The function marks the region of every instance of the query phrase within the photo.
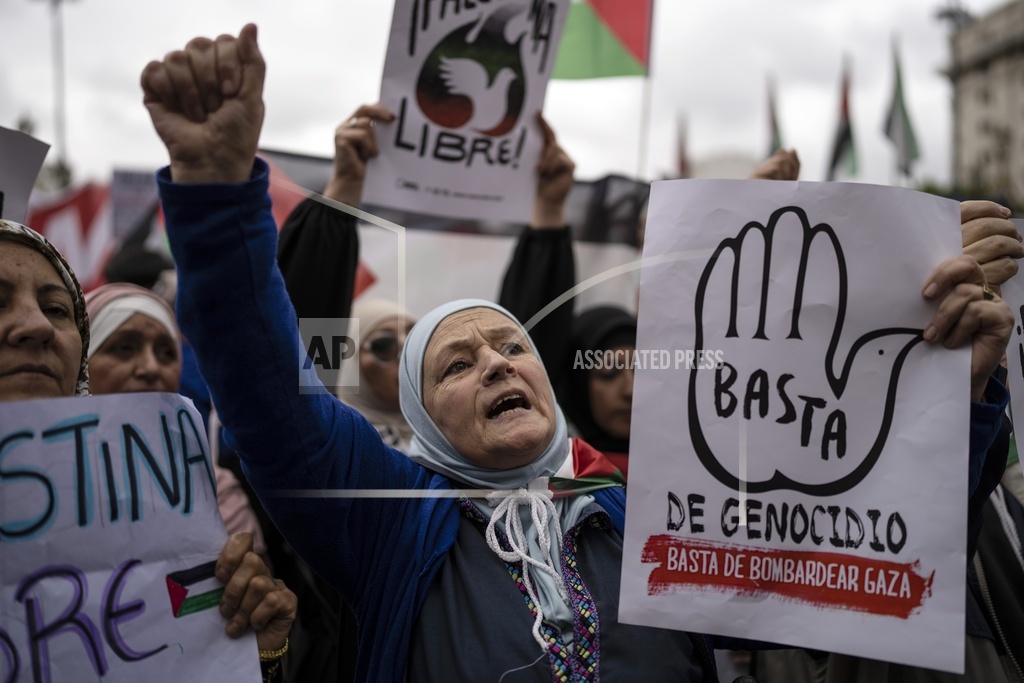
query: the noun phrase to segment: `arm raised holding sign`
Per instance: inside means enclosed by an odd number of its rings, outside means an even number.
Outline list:
[[[493,304],[476,300],[452,302],[422,317],[407,337],[399,371],[402,408],[414,432],[408,456],[385,446],[376,430],[360,415],[325,393],[299,393],[300,380],[316,374],[305,366],[306,352],[274,258],[276,233],[267,204],[267,166],[254,158],[260,117],[204,112],[201,135],[194,135],[199,119],[175,102],[175,92],[148,86],[156,65],[142,77],[151,111],[174,114],[153,119],[173,161],[158,177],[172,249],[180,274],[179,321],[194,347],[231,444],[239,451],[251,480],[287,539],[351,604],[359,622],[360,648],[356,677],[362,680],[500,680],[507,672],[532,669],[531,678],[550,678],[552,670],[624,671],[643,661],[641,677],[653,680],[701,680],[715,671],[706,638],[699,635],[617,623],[625,494],[613,481],[604,479],[601,454],[571,439],[532,341],[512,315]],[[244,77],[238,91],[255,113],[262,110],[262,64],[251,25],[237,39]],[[559,529],[577,529],[591,576],[602,576],[589,587],[557,570],[563,543],[578,543]],[[546,480],[557,473],[571,480],[580,471],[589,481],[552,501]],[[204,173],[221,138],[221,149],[241,149],[216,178]],[[599,626],[605,636],[602,661],[589,656]],[[501,643],[493,648],[461,648],[466,639]],[[462,543],[481,555],[463,563]],[[583,523],[600,513],[603,526]],[[584,589],[593,601],[570,598]],[[243,181],[233,170],[247,168]],[[451,573],[466,571],[466,581]]]

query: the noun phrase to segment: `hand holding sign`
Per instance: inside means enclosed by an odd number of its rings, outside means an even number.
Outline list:
[[[1008,209],[992,202],[984,201],[970,201],[961,203],[961,225],[963,253],[975,258],[981,266],[988,284],[998,293],[999,287],[1018,271],[1017,259],[1024,257],[1024,247],[1021,243],[1021,236],[1016,227],[1009,218],[1011,214]]]
[[[689,425],[695,451],[709,472],[727,486],[755,493],[784,488],[814,495],[830,495],[847,490],[867,476],[884,447],[892,419],[900,371],[909,352],[921,339],[921,330],[906,328],[875,329],[859,335],[844,333],[848,304],[847,266],[836,232],[828,224],[811,225],[803,208],[787,206],[774,212],[767,223],[749,222],[736,237],[721,241],[703,272],[696,295],[696,350],[721,350],[725,362],[713,372],[694,367],[689,378]],[[793,472],[762,469],[755,451],[748,463],[740,438],[750,430],[749,443],[785,443],[802,456]],[[795,268],[785,260],[799,254]]]
[[[367,162],[379,154],[378,142],[374,130],[374,122],[389,122],[394,120],[394,114],[382,104],[361,105],[348,120],[338,126],[335,132],[335,151],[332,176],[324,192],[325,196],[355,207],[361,202]]]
[[[942,262],[931,274],[923,290],[925,297],[942,301],[924,333],[924,340],[934,343],[942,343],[948,348],[955,348],[969,341],[972,346],[971,373],[971,397],[973,401],[981,401],[990,376],[1003,357],[1011,335],[1014,322],[1013,315],[1006,303],[988,287],[982,267],[973,257],[965,255]]]
[[[217,562],[215,571],[217,578],[226,583],[220,607],[221,614],[230,621],[225,629],[229,636],[238,638],[251,626],[255,633],[260,650],[277,650],[283,647],[296,616],[297,598],[281,581],[273,578],[263,560],[252,551],[252,535],[243,532],[230,537],[223,547]]]
[[[141,79],[144,101],[156,130],[169,152],[172,179],[182,183],[223,182],[243,182],[249,179],[264,115],[262,96],[265,65],[257,44],[257,28],[250,24],[243,28],[237,39],[228,35],[221,35],[214,41],[204,38],[192,39],[184,50],[169,52],[162,61],[152,61],[144,69]]]
[[[566,199],[573,186],[575,163],[558,143],[554,131],[538,111],[536,120],[542,132],[544,145],[537,168],[537,187],[531,223],[531,227],[540,228],[560,228],[566,225],[565,212]]]
[[[799,177],[800,163],[798,155],[795,149],[791,150],[779,149],[770,157],[759,164],[750,175],[750,179],[775,180],[795,180]]]

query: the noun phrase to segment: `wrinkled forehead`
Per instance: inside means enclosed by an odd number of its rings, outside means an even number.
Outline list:
[[[470,339],[478,334],[488,338],[495,335],[504,336],[522,335],[525,340],[525,334],[517,321],[497,310],[483,307],[476,307],[455,312],[443,319],[434,330],[427,345],[424,362],[428,363],[444,349],[450,346]]]

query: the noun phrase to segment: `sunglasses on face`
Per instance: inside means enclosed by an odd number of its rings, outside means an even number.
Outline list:
[[[405,337],[404,336],[400,339],[394,334],[389,332],[385,332],[368,339],[363,345],[362,350],[369,352],[377,360],[383,363],[392,363],[397,362],[401,353]]]

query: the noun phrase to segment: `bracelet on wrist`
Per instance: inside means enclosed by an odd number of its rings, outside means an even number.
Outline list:
[[[280,648],[276,650],[264,650],[260,649],[258,652],[260,662],[272,662],[280,659],[288,651],[289,643],[287,636],[284,645]]]

